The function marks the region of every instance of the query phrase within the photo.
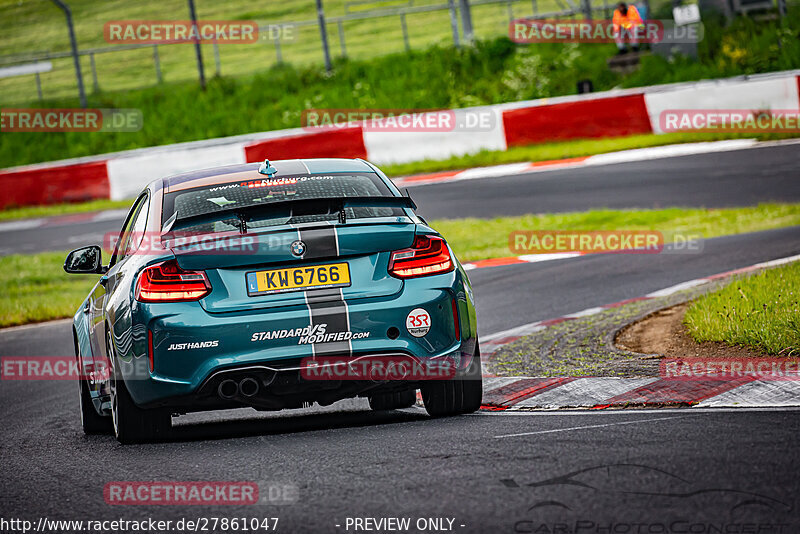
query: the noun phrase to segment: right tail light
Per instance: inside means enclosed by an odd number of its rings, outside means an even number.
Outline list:
[[[442,238],[434,236],[419,235],[415,237],[411,248],[396,251],[392,252],[389,264],[389,274],[395,277],[403,279],[439,274],[452,271],[455,266],[446,243]]]

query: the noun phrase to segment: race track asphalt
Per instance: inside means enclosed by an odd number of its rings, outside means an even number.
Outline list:
[[[629,208],[650,209],[672,207],[730,207],[752,205],[764,202],[800,202],[800,144],[785,144],[718,153],[702,154],[646,161],[523,174],[496,178],[426,185],[410,188],[409,192],[419,207],[419,213],[430,220],[443,218],[482,217],[576,211],[598,208],[624,209]],[[49,226],[0,232],[0,255],[37,252],[47,250],[69,250],[84,245],[102,243],[104,234],[120,232],[122,217],[95,222],[77,222],[63,226]]]
[[[792,410],[658,410],[513,414],[483,413],[446,419],[429,419],[419,408],[383,413],[370,412],[363,401],[342,402],[328,408],[264,414],[248,410],[178,417],[173,439],[165,443],[121,447],[110,436],[84,436],[79,429],[76,384],[68,381],[1,381],[0,402],[3,418],[0,487],[1,518],[98,519],[125,518],[280,517],[277,532],[356,532],[345,528],[349,517],[446,517],[454,519],[452,532],[715,532],[714,527],[734,532],[800,532],[800,449],[797,445],[800,412]],[[460,211],[477,211],[506,195],[508,214],[526,205],[543,206],[533,211],[578,210],[591,206],[748,205],[767,200],[799,200],[799,164],[779,151],[756,149],[747,156],[731,153],[549,173],[531,176],[528,190],[521,176],[413,188],[412,194],[422,207],[462,204]],[[530,322],[642,295],[687,280],[800,253],[800,227],[706,240],[702,253],[592,256],[471,271],[482,335]],[[148,480],[253,480],[266,487],[291,488],[292,502],[240,507],[208,506],[110,506],[103,501],[103,487],[107,482]],[[68,321],[0,331],[0,356],[63,355],[72,351]],[[664,166],[683,169],[672,186]],[[713,168],[713,179],[695,177]]]

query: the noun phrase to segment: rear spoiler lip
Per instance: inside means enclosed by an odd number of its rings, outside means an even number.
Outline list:
[[[325,214],[340,212],[347,207],[385,207],[408,208],[416,211],[417,206],[409,196],[388,196],[384,197],[372,196],[362,196],[360,197],[341,197],[297,199],[243,207],[233,208],[176,219],[164,229],[163,236],[179,229],[193,226],[199,223],[217,221],[224,219],[246,217],[248,220],[250,215],[275,209],[288,209],[293,213],[297,208],[302,207],[302,212]]]

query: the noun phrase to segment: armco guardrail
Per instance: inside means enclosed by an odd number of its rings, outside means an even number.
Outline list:
[[[752,76],[620,90],[452,110],[455,119],[467,113],[494,114],[497,119],[489,129],[449,131],[374,131],[359,123],[351,123],[346,127],[317,131],[299,128],[146,148],[129,151],[0,170],[0,206],[42,204],[102,198],[122,199],[134,196],[152,179],[194,169],[272,159],[303,157],[361,157],[381,164],[445,158],[485,150],[504,150],[512,146],[556,140],[617,136],[638,133],[662,133],[658,118],[663,111],[672,109],[800,110],[800,70]]]

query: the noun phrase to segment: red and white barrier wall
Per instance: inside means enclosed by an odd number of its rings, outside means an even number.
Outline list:
[[[300,128],[147,148],[105,155],[0,170],[0,207],[77,201],[100,198],[122,199],[133,197],[150,181],[156,178],[203,168],[273,159],[287,159],[305,157],[359,157],[381,164],[443,159],[485,150],[505,150],[509,147],[572,139],[610,137],[647,133],[662,133],[658,119],[665,110],[692,109],[800,110],[800,71],[787,71],[763,75],[620,90],[453,110],[455,125],[463,126],[471,116],[491,117],[491,126],[458,128],[453,131],[376,131],[358,122],[338,128],[311,132]]]

